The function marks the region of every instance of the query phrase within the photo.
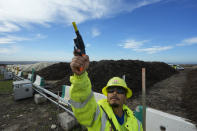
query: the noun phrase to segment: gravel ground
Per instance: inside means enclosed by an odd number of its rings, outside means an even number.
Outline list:
[[[38,105],[35,104],[33,98],[26,99],[18,101],[13,101],[13,94],[12,93],[8,94],[0,94],[0,130],[12,130],[10,131],[19,130],[29,130],[27,131],[35,130],[54,130],[59,131],[63,130],[59,125],[57,121],[57,113],[63,112],[60,108],[59,112],[57,106],[48,101],[48,102]],[[182,95],[181,97],[182,90],[186,85],[186,79],[187,73],[193,68],[189,67],[183,71],[155,84],[147,90],[146,104],[150,107],[182,117],[187,118],[187,113],[186,109],[182,105]],[[136,95],[127,101],[130,108],[134,110],[137,105],[141,104],[141,95]],[[53,129],[52,128],[55,124],[55,128]]]
[[[187,87],[186,86],[187,73],[191,71],[194,68],[189,68],[189,67],[184,70],[185,71],[180,71],[180,73],[174,75],[162,81],[155,84],[154,86],[147,90],[146,97],[146,105],[149,107],[151,107],[165,112],[179,116],[184,118],[188,118],[187,116],[188,112],[182,105],[182,98],[183,100],[182,94],[182,90]],[[141,100],[142,96],[140,94],[139,97],[131,98],[131,99],[128,103],[129,107],[134,110],[137,105],[141,104]]]

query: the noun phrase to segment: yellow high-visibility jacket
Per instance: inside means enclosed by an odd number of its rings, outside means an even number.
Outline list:
[[[110,129],[113,129],[111,124],[109,120],[110,119],[115,127],[116,130],[121,131],[121,126],[118,122],[114,113],[113,112],[112,108],[109,104],[105,98],[101,100],[97,103],[93,94],[93,92],[91,88],[91,83],[89,79],[88,74],[89,73],[85,72],[83,74],[79,76],[74,74],[74,75],[70,77],[71,86],[70,91],[70,99],[71,97],[70,103],[71,103],[74,114],[79,123],[87,127],[89,131],[110,131]],[[141,123],[137,120],[133,114],[133,112],[125,105],[123,105],[123,109],[126,113],[126,120],[124,124],[127,130],[130,131],[143,131]],[[104,109],[105,111],[102,110]]]

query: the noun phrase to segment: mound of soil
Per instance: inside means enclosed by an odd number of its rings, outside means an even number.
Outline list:
[[[72,75],[72,72],[70,67],[70,63],[66,63],[60,62],[61,63],[54,64],[43,69],[35,73],[37,74],[44,78],[46,80],[60,80],[66,76],[68,75]]]
[[[187,112],[187,114],[188,118],[194,121],[197,126],[197,69],[195,69],[191,71],[187,74],[187,80],[185,88],[183,88],[182,95],[183,99],[182,104],[182,106],[186,108]]]
[[[146,85],[148,89],[151,86],[155,83],[164,79],[178,72],[172,68],[165,63],[161,62],[147,62],[135,60],[120,60],[116,61],[112,60],[103,60],[98,62],[94,61],[90,63],[89,69],[87,71],[89,75],[92,85],[92,89],[97,92],[101,92],[102,88],[105,86],[109,79],[115,76],[122,77],[124,74],[126,77],[126,82],[129,88],[131,88],[136,95],[141,89],[141,77],[142,79],[141,72],[142,68],[145,67],[146,69],[146,78],[147,82]],[[57,90],[61,91],[61,86],[64,85],[70,85],[70,83],[69,79],[72,74],[69,63],[59,63],[48,67],[36,73],[41,76],[46,80],[59,80],[57,79],[61,80],[55,84],[55,90]]]

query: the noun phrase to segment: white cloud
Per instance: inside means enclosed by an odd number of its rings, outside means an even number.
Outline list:
[[[19,47],[15,46],[11,45],[13,46],[4,47],[0,47],[0,54],[3,55],[1,54],[5,55],[8,55],[16,53],[21,49]]]
[[[197,37],[193,37],[191,38],[185,39],[179,44],[175,44],[178,46],[188,46],[192,45],[197,44]]]
[[[174,48],[171,46],[154,46],[146,48],[143,47],[145,43],[149,42],[149,40],[137,41],[132,39],[128,39],[130,40],[127,40],[118,46],[122,46],[124,48],[132,49],[133,51],[140,52],[144,52],[150,54],[156,53],[167,50]]]
[[[162,1],[163,0],[143,0],[137,4],[140,5],[138,7],[144,6],[154,3]]]
[[[100,31],[96,28],[92,28],[92,36],[95,37],[99,36],[100,35]]]
[[[45,26],[50,26],[50,23],[64,22],[70,25],[72,21],[76,21],[78,23],[84,22],[84,21],[92,19],[99,19],[105,17],[110,17],[118,13],[128,11],[126,12],[130,12],[137,8],[155,3],[161,0],[134,0],[130,1],[124,0],[1,0],[0,3],[0,32],[11,32],[20,30],[20,27],[29,27],[32,23],[37,24],[41,24]]]
[[[0,38],[0,44],[5,44],[16,43],[20,41],[24,41],[38,39],[44,39],[48,36],[39,33],[37,34],[36,34],[32,37],[30,38],[26,37],[22,37],[10,35],[5,36],[1,37]]]
[[[10,32],[19,31],[20,29],[18,26],[9,22],[5,23],[7,22],[4,22],[0,23],[0,32]]]
[[[154,47],[146,48],[142,48],[134,49],[135,51],[140,52],[145,52],[149,54],[157,53],[163,51],[168,50],[174,48],[171,46],[162,46],[164,47],[158,46],[152,46]]]
[[[19,41],[29,40],[28,38],[13,36],[6,36],[4,37],[0,37],[0,44],[4,44],[15,43]]]
[[[123,45],[119,45],[122,46],[124,47],[122,48],[128,48],[135,49],[140,47],[146,42],[148,41],[146,40],[142,41],[138,41],[131,39],[127,40],[126,40]]]

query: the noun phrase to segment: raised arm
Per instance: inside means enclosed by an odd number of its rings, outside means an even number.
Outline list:
[[[72,60],[72,61],[70,65],[74,75],[70,77],[71,87],[70,92],[72,109],[76,118],[77,118],[78,122],[83,125],[87,127],[90,127],[94,121],[96,112],[99,108],[94,97],[91,87],[91,83],[88,77],[88,73],[86,71],[89,65],[89,59],[87,55],[83,56],[75,56]],[[80,68],[83,67],[83,71],[80,71]]]

